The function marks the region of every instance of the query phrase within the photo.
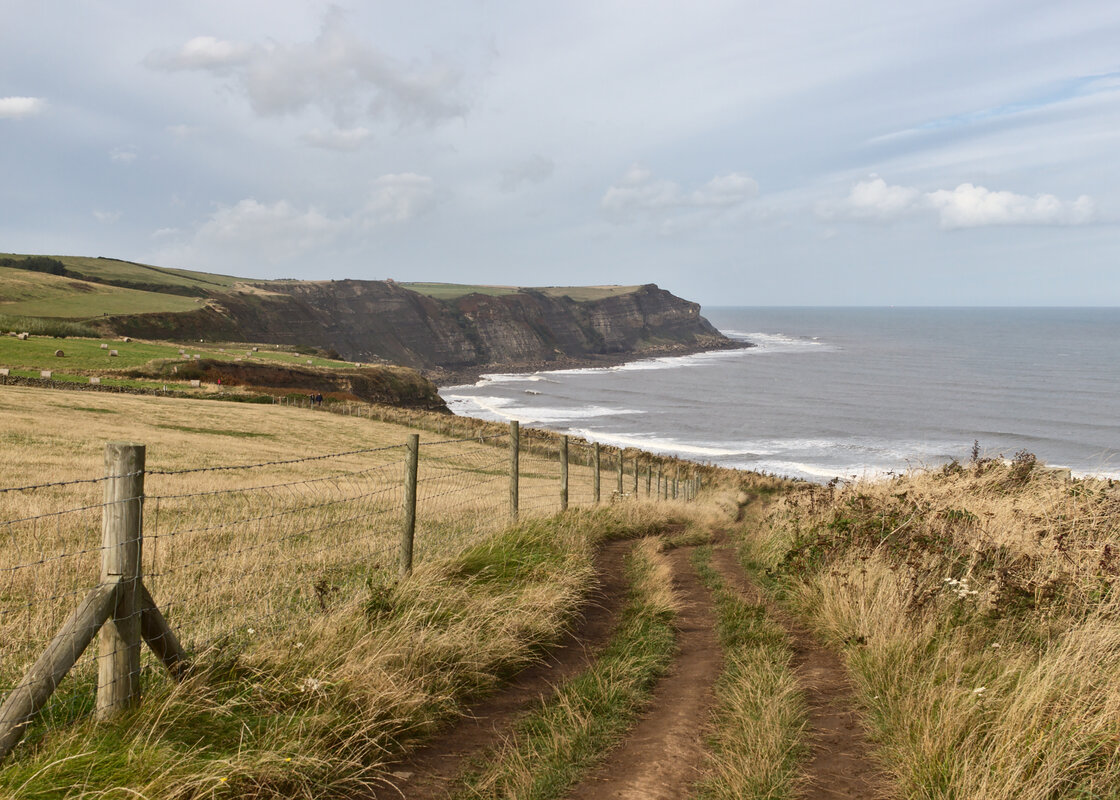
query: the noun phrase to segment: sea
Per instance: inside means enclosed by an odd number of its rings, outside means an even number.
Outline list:
[[[485,375],[474,384],[441,388],[441,394],[456,414],[545,428],[616,446],[633,447],[701,462],[822,482],[877,477],[969,459],[976,442],[983,457],[1006,457],[1026,450],[1048,465],[1071,468],[1075,476],[1120,477],[1120,308],[837,308],[711,307],[701,313],[729,338],[754,346],[685,356],[644,359],[612,367]]]

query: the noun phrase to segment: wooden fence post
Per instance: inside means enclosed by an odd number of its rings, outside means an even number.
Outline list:
[[[636,456],[633,460],[633,494],[636,500],[638,495],[639,487],[639,460]]]
[[[600,444],[596,441],[593,445],[593,499],[595,504],[601,503],[601,463]]]
[[[516,522],[518,518],[519,506],[519,448],[520,438],[518,421],[514,420],[509,424],[510,432],[510,515],[512,521]]]
[[[624,468],[624,459],[623,450],[619,447],[618,454],[617,479],[617,493],[620,499],[622,497],[624,490],[623,484]]]
[[[145,445],[126,442],[109,442],[105,448],[106,481],[104,493],[101,580],[102,584],[119,581],[120,587],[114,611],[100,631],[96,715],[97,720],[107,720],[140,702],[140,658],[141,628],[140,581],[145,454]]]
[[[560,495],[560,510],[565,512],[568,508],[569,496],[569,467],[568,463],[569,447],[569,437],[565,435],[561,437],[560,450],[560,476],[561,480]]]
[[[651,494],[652,472],[653,466],[651,462],[647,462],[645,494],[648,500]]]
[[[91,591],[54,637],[49,646],[30,669],[22,684],[13,690],[0,707],[0,762],[22,738],[28,724],[45,703],[91,641],[117,603],[120,582],[100,585]]]
[[[405,467],[404,520],[402,529],[399,562],[399,576],[404,577],[412,572],[413,549],[416,521],[419,434],[410,434],[407,446],[407,453]]]

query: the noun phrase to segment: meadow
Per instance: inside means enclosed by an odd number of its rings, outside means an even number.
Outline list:
[[[145,584],[198,666],[191,680],[176,684],[147,653],[142,663],[145,701],[124,728],[101,729],[90,723],[96,656],[91,648],[42,712],[0,774],[0,786],[57,797],[122,783],[162,796],[196,796],[224,783],[267,796],[352,788],[369,781],[385,758],[453,712],[463,695],[489,688],[561,632],[587,586],[591,547],[608,529],[657,524],[637,511],[607,511],[593,536],[580,512],[549,520],[560,508],[556,447],[527,438],[520,459],[520,528],[501,534],[509,522],[509,434],[467,424],[465,435],[439,415],[422,415],[433,432],[421,431],[414,580],[397,582],[407,426],[370,419],[281,406],[248,406],[150,397],[64,393],[9,386],[0,397],[0,487],[31,487],[0,493],[0,640],[6,642],[0,677],[6,695],[88,588],[98,582],[104,442],[131,441],[146,444],[143,564]],[[484,554],[495,535],[512,535],[519,548],[501,559],[531,559],[532,570],[493,592],[476,581],[494,569]],[[573,448],[568,501],[572,508],[593,506],[589,450]],[[480,546],[482,562],[456,578],[464,554]],[[617,476],[607,461],[600,480],[607,498]],[[136,747],[122,762],[121,735]],[[421,629],[406,658],[398,648]],[[377,680],[356,679],[371,669]],[[92,751],[72,759],[74,747]]]
[[[744,557],[753,571],[845,658],[882,763],[901,797],[1015,799],[1117,797],[1120,790],[1120,605],[1120,485],[1108,480],[1071,480],[1042,468],[1030,453],[1021,452],[1010,462],[982,459],[880,481],[794,489],[757,516],[744,539]]]
[[[893,798],[1109,798],[1120,785],[1120,598],[1120,484],[1068,479],[1022,452],[1011,461],[980,459],[881,480],[822,486],[709,468],[697,502],[654,500],[628,470],[618,495],[615,452],[603,450],[601,505],[594,504],[590,448],[571,442],[569,511],[560,514],[558,436],[523,430],[519,519],[509,516],[509,433],[504,426],[425,412],[356,406],[346,415],[278,405],[250,406],[158,397],[67,393],[8,386],[0,396],[1,487],[0,557],[0,695],[12,687],[98,575],[104,442],[130,440],[146,444],[143,581],[188,651],[192,669],[180,683],[145,653],[142,705],[107,725],[92,720],[96,655],[88,651],[0,769],[0,793],[14,797],[142,796],[151,798],[392,796],[398,762],[566,635],[596,582],[595,555],[607,540],[643,539],[627,555],[626,605],[614,630],[583,672],[560,684],[460,769],[450,797],[564,797],[627,740],[637,720],[682,713],[657,707],[657,689],[678,657],[681,565],[690,563],[705,586],[724,669],[711,687],[712,706],[689,709],[707,751],[691,766],[697,783],[673,796],[794,798],[813,787],[822,743],[808,700],[814,678],[801,664],[806,646],[837,652],[849,681],[846,737],[866,734],[868,756],[854,768],[877,776],[876,793]],[[402,578],[399,567],[406,441],[420,434],[417,526],[413,572]],[[631,451],[624,455],[672,475],[679,466]]]

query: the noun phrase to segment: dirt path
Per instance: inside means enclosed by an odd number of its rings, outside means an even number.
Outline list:
[[[842,798],[858,798],[865,800],[886,796],[885,784],[878,766],[871,756],[871,748],[857,715],[852,687],[838,655],[820,645],[811,633],[765,597],[746,577],[730,545],[713,548],[713,565],[730,585],[734,586],[750,600],[765,605],[771,617],[785,627],[791,639],[794,652],[793,664],[809,707],[809,732],[812,754],[806,766],[808,785],[802,796],[811,800],[838,800]]]
[[[596,559],[598,586],[591,596],[580,621],[558,646],[551,650],[547,659],[521,672],[507,687],[470,709],[468,715],[446,732],[393,768],[390,775],[393,785],[382,787],[370,796],[374,800],[399,800],[402,796],[412,800],[431,800],[448,796],[452,782],[467,759],[479,754],[500,740],[533,701],[550,696],[556,686],[586,669],[610,637],[617,624],[626,596],[627,586],[624,570],[624,558],[634,543],[628,540],[605,543]]]
[[[703,736],[714,700],[713,686],[722,668],[722,653],[715,635],[715,618],[710,595],[699,579],[689,560],[693,548],[681,548],[668,553],[674,576],[674,589],[683,605],[677,619],[679,652],[672,670],[662,678],[655,690],[649,710],[622,744],[609,756],[607,761],[577,786],[569,796],[576,800],[600,800],[608,798],[631,798],[645,800],[688,797],[690,785],[697,779],[704,755]]]

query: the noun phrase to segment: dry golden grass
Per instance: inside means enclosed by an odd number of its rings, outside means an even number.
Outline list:
[[[890,481],[861,483],[837,490],[811,486],[778,502],[752,544],[754,558],[777,577],[789,601],[845,652],[887,763],[897,777],[900,796],[929,798],[1044,799],[1117,796],[1120,779],[1120,603],[1116,588],[1120,566],[1120,488],[1111,482],[1066,480],[1020,464],[988,463],[936,473],[915,472]]]
[[[0,494],[0,689],[15,685],[64,619],[99,578],[104,443],[118,439],[147,445],[144,521],[144,581],[199,666],[199,673],[177,687],[145,653],[143,683],[148,700],[124,731],[97,728],[84,721],[92,705],[95,659],[91,648],[61,686],[4,770],[7,789],[27,779],[36,791],[76,797],[119,784],[154,797],[197,797],[236,784],[241,796],[307,796],[353,789],[374,776],[381,759],[452,711],[464,693],[484,688],[556,635],[587,581],[589,543],[613,528],[644,529],[655,522],[637,503],[612,504],[593,524],[575,511],[529,539],[527,550],[557,547],[564,566],[525,577],[514,587],[495,593],[471,578],[457,584],[446,565],[502,530],[509,521],[508,436],[505,427],[422,412],[362,407],[383,420],[286,407],[6,387],[0,399],[1,487],[65,484]],[[529,527],[559,510],[558,437],[525,430],[521,455],[521,520]],[[405,456],[410,422],[421,425],[415,577],[396,584]],[[569,505],[574,509],[593,505],[590,449],[572,442]],[[616,482],[614,463],[605,449],[601,482],[605,507]],[[120,736],[133,750],[121,764],[106,739]],[[200,768],[200,753],[216,746],[221,768]],[[656,520],[681,505],[663,502]]]
[[[398,425],[304,409],[116,395],[59,393],[12,387],[0,399],[0,437],[7,457],[0,466],[0,487],[84,480],[104,475],[103,443],[115,439],[147,444],[144,562],[145,583],[188,644],[200,644],[245,628],[285,628],[289,617],[328,605],[346,586],[364,583],[372,574],[396,570],[403,502],[404,444],[412,430]],[[0,494],[0,630],[0,637],[11,644],[0,667],[0,685],[10,686],[99,575],[101,483],[95,482]],[[455,552],[502,526],[508,518],[508,437],[481,442],[445,440],[426,431],[421,436],[416,557],[419,561]],[[551,513],[559,509],[559,463],[539,446],[521,455],[521,514]],[[590,469],[573,463],[570,467],[570,506],[592,505]],[[242,469],[224,468],[371,449],[351,455]]]

